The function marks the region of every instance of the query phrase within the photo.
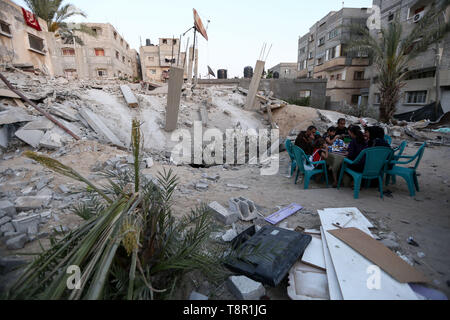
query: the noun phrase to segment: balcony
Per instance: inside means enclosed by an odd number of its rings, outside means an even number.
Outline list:
[[[308,70],[306,69],[302,69],[304,70],[297,71],[297,78],[306,78],[308,74]]]
[[[358,89],[369,88],[370,84],[370,80],[328,80],[327,85],[327,89]]]
[[[346,63],[347,59],[346,57],[339,57],[333,59],[326,62],[321,65],[315,67],[314,72],[317,73],[324,71],[330,72],[336,70],[343,68],[347,66],[368,66],[369,64],[369,59],[365,58],[356,58],[352,59],[351,65]]]

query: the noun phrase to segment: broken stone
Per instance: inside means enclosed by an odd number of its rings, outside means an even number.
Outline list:
[[[15,216],[16,214],[16,209],[14,205],[9,201],[7,200],[2,200],[4,201],[0,201],[0,213],[1,211],[3,212],[7,215],[11,217]]]
[[[18,138],[28,144],[34,148],[38,148],[41,140],[44,136],[44,132],[40,130],[28,130],[20,129],[22,130],[18,130],[15,134]]]
[[[245,185],[237,184],[227,184],[227,187],[239,189],[245,190],[250,188],[249,187]]]
[[[44,196],[53,197],[53,191],[50,189],[46,187],[45,187],[37,193],[37,196]]]
[[[63,146],[62,137],[58,133],[54,131],[56,129],[52,129],[52,130],[47,131],[38,144],[42,147],[50,149],[58,149],[62,147]]]
[[[48,211],[40,213],[41,220],[42,219],[50,219],[52,215],[51,211]]]
[[[86,120],[91,128],[98,134],[102,136],[112,143],[113,144],[122,147],[124,147],[124,145],[114,134],[104,123],[98,116],[89,110],[88,109],[84,109],[80,111],[80,115]]]
[[[49,196],[23,196],[25,197],[20,197],[16,199],[15,206],[16,210],[22,211],[26,211],[43,208],[43,207],[47,206],[51,199],[51,197]]]
[[[4,232],[2,239],[3,243],[6,244],[6,242],[10,239],[18,236],[22,234],[21,233],[10,231],[5,233]]]
[[[40,118],[34,121],[30,122],[23,127],[24,130],[50,130],[54,128],[55,126],[55,124],[51,121],[45,117],[40,117]]]
[[[10,137],[9,130],[7,126],[3,126],[1,127],[0,128],[0,146],[4,148],[7,148],[9,144]]]
[[[77,112],[70,107],[60,104],[56,103],[58,104],[54,104],[51,108],[50,113],[57,116],[72,122],[78,121]]]
[[[16,232],[27,233],[30,229],[31,227],[31,230],[35,230],[36,227],[36,229],[35,233],[37,234],[38,230],[38,226],[40,223],[40,217],[39,213],[34,215],[30,216],[13,220],[12,223],[16,231]]]
[[[70,193],[70,189],[68,188],[64,185],[60,185],[59,188],[59,190],[65,194]]]
[[[400,249],[400,245],[395,241],[391,239],[384,239],[380,242],[388,248],[392,250],[396,250]]]
[[[209,299],[208,297],[197,292],[193,291],[193,293],[192,291],[189,297],[189,300],[193,300],[200,301],[208,300]]]
[[[31,194],[34,188],[35,187],[32,186],[28,187],[22,190],[22,194],[27,196],[31,195],[33,194]]]
[[[229,289],[237,299],[242,300],[258,300],[265,295],[266,291],[262,284],[244,276],[232,276],[227,280],[227,285]]]
[[[15,230],[14,225],[13,227],[12,223],[7,223],[1,226],[0,227],[0,234],[3,234],[9,232],[14,232]]]
[[[238,235],[236,231],[234,229],[230,229],[222,236],[222,240],[225,242],[230,242],[235,239]]]
[[[208,184],[202,183],[197,183],[196,185],[195,183],[195,188],[198,190],[207,190],[209,186]]]
[[[218,220],[226,225],[230,225],[237,221],[238,217],[237,213],[230,212],[225,208],[217,202],[213,202],[209,204],[209,207],[213,212],[217,220]]]
[[[233,212],[237,213],[240,219],[244,221],[250,221],[256,219],[258,216],[257,212],[256,207],[253,201],[247,199],[242,197],[238,198],[233,198],[229,200],[229,207],[231,212]]]
[[[0,218],[0,226],[2,226],[7,223],[11,221],[12,220],[11,217],[7,216],[3,216],[5,217]]]
[[[0,125],[13,124],[13,123],[28,122],[32,121],[35,119],[33,116],[29,115],[20,109],[16,108],[18,109],[10,109],[6,111],[0,112]]]
[[[153,167],[154,163],[153,158],[149,157],[151,158],[148,158],[144,159],[144,160],[146,164],[146,168],[150,168]]]
[[[28,238],[26,238],[28,237],[24,234],[21,235],[10,239],[6,242],[7,249],[10,250],[18,250],[24,248]]]

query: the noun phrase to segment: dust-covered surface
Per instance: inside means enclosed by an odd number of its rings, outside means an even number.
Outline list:
[[[197,206],[215,201],[227,208],[229,198],[244,197],[253,201],[263,215],[267,216],[294,202],[304,206],[303,210],[284,221],[284,227],[309,229],[321,227],[317,211],[326,208],[357,207],[378,228],[374,233],[388,240],[393,250],[405,256],[432,281],[431,285],[449,295],[450,259],[448,255],[450,239],[449,201],[450,173],[449,167],[450,151],[447,145],[448,135],[419,129],[426,127],[426,123],[401,123],[386,128],[394,137],[394,144],[398,145],[404,139],[410,140],[405,154],[414,155],[418,149],[419,141],[430,141],[419,169],[421,192],[414,198],[410,197],[405,181],[399,178],[396,186],[387,187],[393,197],[385,196],[382,201],[377,188],[362,190],[359,200],[353,199],[353,190],[346,188],[339,190],[314,182],[309,190],[304,190],[301,178],[297,186],[288,176],[290,160],[286,152],[281,152],[279,173],[272,176],[262,176],[260,165],[220,165],[198,168],[188,165],[176,166],[171,159],[172,147],[179,142],[171,140],[172,134],[164,131],[166,94],[149,92],[136,85],[131,85],[141,105],[136,109],[128,109],[119,89],[120,82],[69,82],[64,79],[48,79],[16,73],[6,73],[11,82],[49,112],[55,103],[65,104],[76,111],[86,107],[96,114],[124,145],[130,145],[131,119],[139,118],[144,136],[144,158],[153,158],[153,166],[142,171],[144,175],[156,177],[163,169],[172,169],[179,179],[179,184],[174,196],[173,212],[176,217],[181,217]],[[84,220],[72,213],[73,206],[87,200],[86,186],[48,170],[22,155],[25,150],[36,150],[69,166],[99,185],[107,183],[97,173],[106,167],[121,169],[128,167],[129,150],[112,146],[80,118],[69,123],[79,129],[82,141],[75,142],[72,138],[63,139],[61,147],[51,149],[44,147],[33,148],[14,137],[10,137],[8,148],[2,148],[0,156],[0,201],[9,201],[14,205],[17,199],[24,196],[51,198],[39,208],[17,211],[13,218],[40,215],[39,230],[19,250],[8,250],[4,237],[0,243],[0,257],[41,251],[41,245],[48,248],[50,235],[61,230],[66,232],[79,226]],[[193,123],[201,120],[199,110],[206,105],[209,120],[206,128],[218,128],[223,132],[228,129],[268,129],[267,113],[242,110],[246,99],[236,88],[213,87],[191,91],[188,87],[182,92],[178,130],[193,131]],[[334,124],[335,118],[343,115],[318,111],[314,109],[288,105],[273,112],[275,121],[280,128],[281,137],[291,136],[313,124],[321,131]],[[224,284],[215,287],[199,274],[191,274],[181,283],[177,298],[187,299],[191,291],[195,290],[214,299],[234,299]],[[275,288],[266,287],[270,299],[287,299],[287,280]],[[38,116],[32,109],[17,106],[13,100],[0,98],[1,105],[5,110],[20,108]],[[1,287],[14,280],[18,273],[0,274]],[[241,232],[253,223],[237,222],[235,228]],[[413,237],[420,247],[407,244],[408,237]],[[15,123],[8,127],[16,130],[27,123]],[[259,226],[265,225],[261,217],[253,222]],[[231,228],[223,226],[221,234]],[[359,120],[346,117],[351,123]]]

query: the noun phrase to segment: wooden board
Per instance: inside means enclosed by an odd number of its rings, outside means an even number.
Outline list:
[[[409,285],[400,283],[394,279],[388,274],[381,269],[379,274],[381,287],[379,290],[373,289],[369,289],[367,284],[371,276],[369,267],[373,267],[373,263],[365,258],[346,244],[328,232],[334,230],[339,229],[332,225],[335,219],[329,212],[319,211],[320,218],[325,235],[325,239],[327,243],[342,294],[344,300],[417,300],[417,297]]]
[[[331,300],[343,300],[342,292],[341,291],[335,270],[331,257],[328,246],[326,241],[322,241],[324,256],[326,267],[326,271],[328,282],[329,295]],[[323,229],[321,228],[322,239],[325,239],[325,235]]]
[[[427,283],[428,279],[423,274],[412,267],[386,247],[382,243],[375,240],[360,230],[355,228],[332,230],[328,232],[344,242],[363,256],[378,266],[398,281],[402,283]]]
[[[312,240],[306,249],[304,253],[301,261],[306,264],[309,265],[316,267],[324,271],[326,271],[325,259],[324,257],[322,240],[318,237],[314,236],[312,236]]]
[[[12,91],[8,89],[0,89],[0,97],[4,97],[16,99],[20,99],[20,97]]]

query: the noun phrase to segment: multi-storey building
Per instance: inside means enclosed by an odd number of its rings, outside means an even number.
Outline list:
[[[95,35],[79,32],[77,34],[83,42],[82,46],[75,42],[70,44],[66,44],[60,39],[54,39],[50,48],[56,75],[84,79],[119,78],[129,79],[140,78],[138,67],[139,56],[136,50],[131,48],[127,42],[110,23],[86,23],[85,25],[93,30]]]
[[[280,63],[268,70],[274,74],[274,78],[276,73],[278,74],[278,78],[283,79],[293,79],[297,78],[297,68],[298,64],[296,63]]]
[[[26,22],[21,7],[9,0],[0,0],[0,62],[7,63],[33,65],[33,67],[51,76],[54,75],[53,63],[49,51],[49,43],[53,38],[53,34],[48,31],[47,24],[43,19],[36,17],[37,22],[36,27],[29,26]]]
[[[180,51],[180,46],[179,39],[165,38],[159,38],[159,45],[152,45],[149,39],[146,41],[146,46],[141,46],[140,51],[140,55],[143,78],[144,81],[153,81],[164,82],[168,79],[170,67],[175,66],[184,67],[186,72],[188,61],[186,61],[186,53]]]
[[[405,81],[405,85],[402,89],[402,95],[397,107],[397,113],[401,113],[413,111],[433,102],[436,101],[436,67],[437,63],[436,54],[436,47],[433,45],[424,52],[411,61],[408,66],[409,72]],[[403,37],[406,37],[435,2],[434,0],[374,0],[373,5],[380,7],[381,17],[381,26],[388,29],[388,25],[397,19],[401,22],[403,31]],[[441,101],[444,112],[450,111],[450,36],[447,36],[442,42],[438,52],[441,56],[441,61],[439,70]],[[380,100],[376,70],[373,67],[372,76],[373,80],[370,89],[369,103],[375,108],[379,108]],[[442,12],[442,16],[436,21],[450,21],[450,7],[446,12]]]
[[[344,8],[339,11],[333,11],[313,25],[310,29],[309,33],[299,38],[298,65],[298,72],[297,74],[299,78],[309,78],[328,79],[327,89],[328,107],[334,109],[338,108],[346,104],[355,106],[368,103],[363,98],[364,92],[367,92],[370,84],[365,73],[366,68],[369,64],[369,59],[363,53],[355,54],[346,52],[347,46],[351,38],[350,26],[354,24],[360,24],[365,25],[370,14],[367,8]]]

